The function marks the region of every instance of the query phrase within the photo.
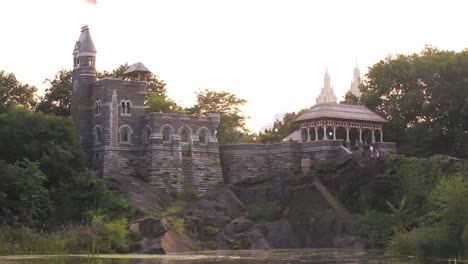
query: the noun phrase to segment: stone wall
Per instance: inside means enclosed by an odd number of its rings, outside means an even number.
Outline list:
[[[352,155],[342,149],[343,140],[328,141],[318,141],[302,143],[291,142],[276,144],[246,144],[224,145],[220,146],[220,157],[224,180],[225,183],[231,183],[239,181],[248,177],[271,176],[286,176],[292,173],[300,173],[302,169],[303,160],[311,160],[312,162],[331,161]]]

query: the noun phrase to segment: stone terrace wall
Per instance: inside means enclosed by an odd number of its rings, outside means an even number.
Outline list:
[[[291,173],[297,173],[302,171],[301,165],[302,159],[309,159],[312,161],[325,161],[340,158],[344,155],[351,155],[342,151],[342,140],[329,141],[321,141],[301,143],[260,144],[246,144],[224,145],[220,146],[220,152],[221,166],[223,171],[224,183],[231,183],[239,181],[248,177],[271,176],[276,176],[287,175]]]

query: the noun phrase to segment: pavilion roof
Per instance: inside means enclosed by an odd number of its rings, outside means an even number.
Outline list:
[[[305,112],[295,119],[295,121],[301,121],[319,119],[324,118],[328,118],[348,120],[362,121],[383,123],[388,121],[364,106],[360,105],[354,105],[331,103],[321,103],[313,106]]]

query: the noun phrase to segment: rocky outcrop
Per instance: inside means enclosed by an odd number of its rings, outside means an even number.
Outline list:
[[[178,233],[168,229],[159,219],[141,219],[133,223],[139,226],[138,231],[142,236],[141,240],[132,247],[133,252],[148,253],[177,252],[200,249],[260,249],[323,247],[361,248],[365,246],[352,230],[351,217],[333,196],[312,176],[291,176],[287,178],[283,177],[267,178],[249,178],[243,181],[200,196],[197,200],[178,213],[170,215],[175,219],[183,219],[184,232]]]
[[[161,212],[162,208],[166,207],[170,202],[170,198],[160,192],[156,192],[153,188],[137,177],[132,177],[120,176],[115,178],[107,178],[110,184],[112,189],[116,190],[124,195],[132,208],[139,212],[147,214]]]

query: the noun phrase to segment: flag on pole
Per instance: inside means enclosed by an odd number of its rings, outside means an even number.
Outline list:
[[[94,5],[98,3],[97,2],[96,0],[85,0],[87,3],[94,4]]]

